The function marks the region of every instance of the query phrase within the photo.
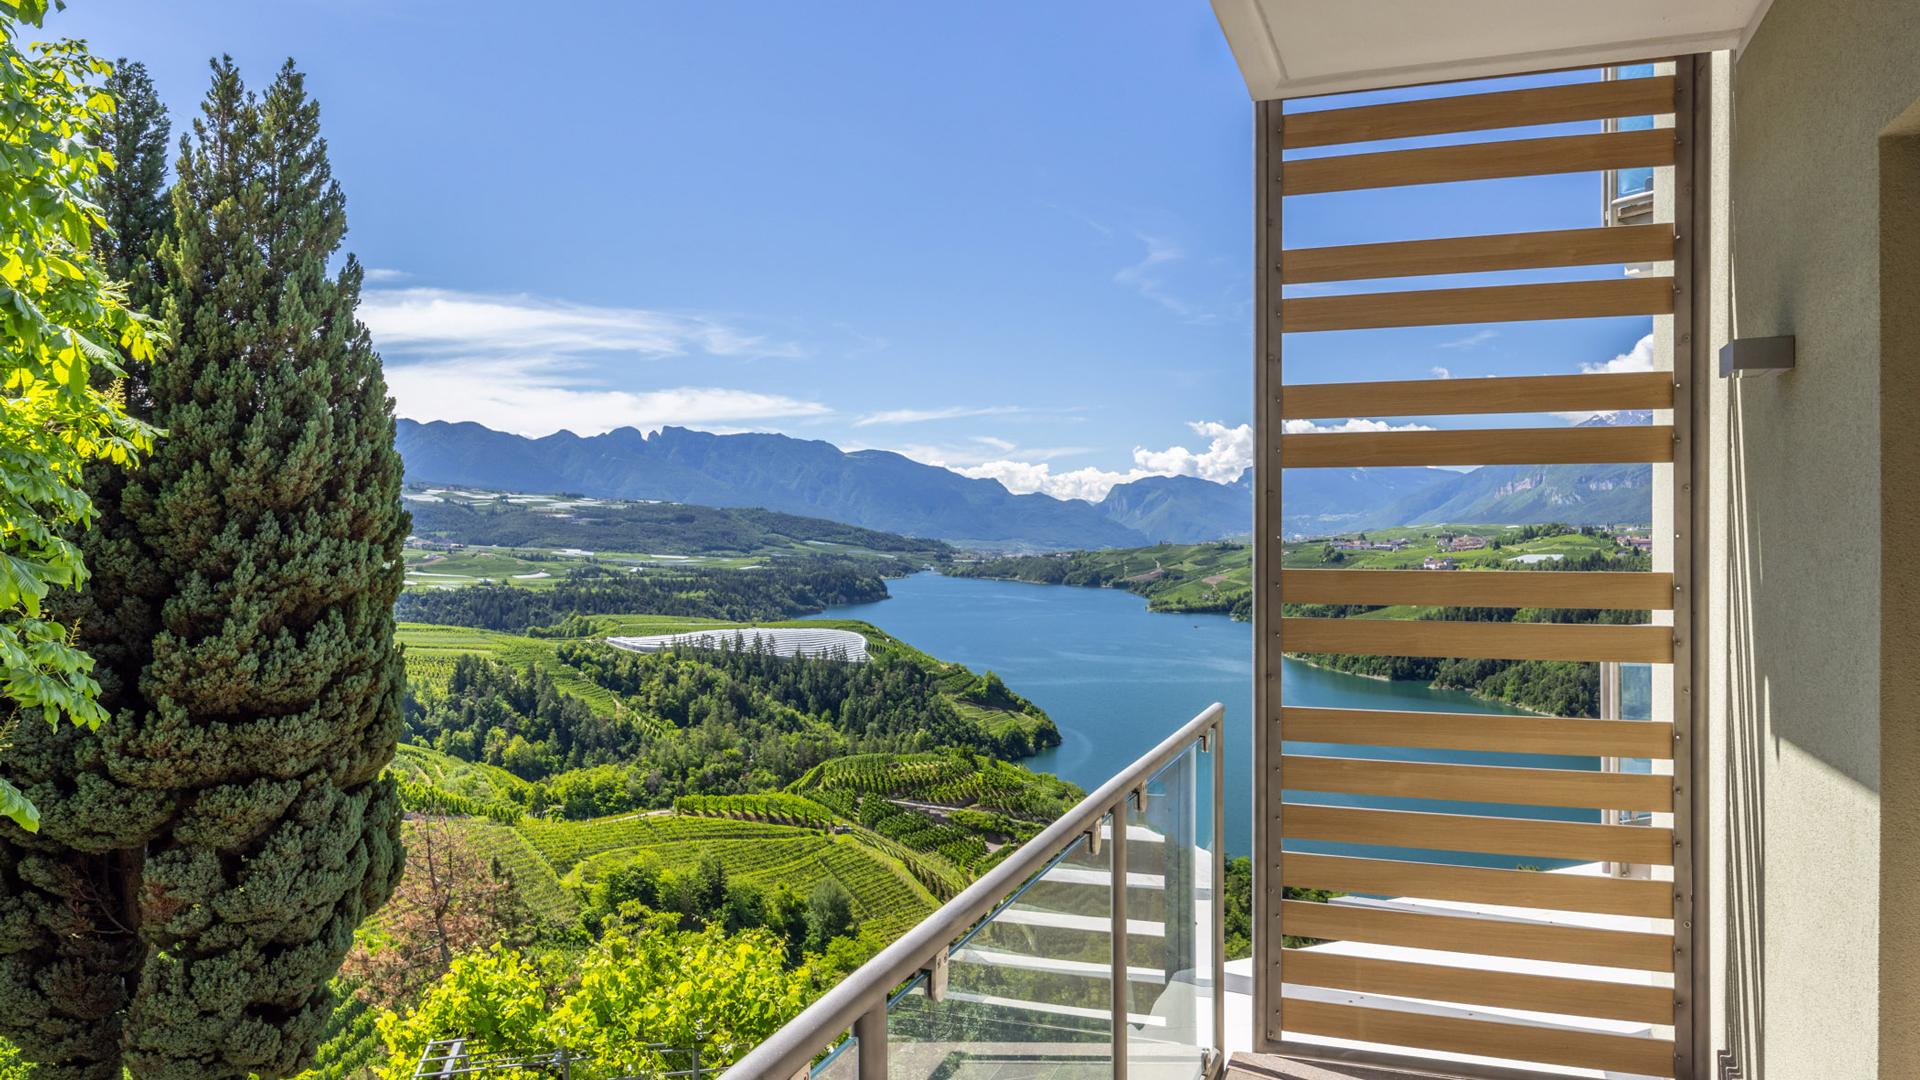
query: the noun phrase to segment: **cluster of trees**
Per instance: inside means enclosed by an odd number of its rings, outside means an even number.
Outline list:
[[[411,1078],[425,1045],[449,1032],[467,1032],[466,1050],[473,1054],[528,1051],[540,1047],[563,1047],[587,1059],[570,1070],[580,1080],[652,1074],[689,1068],[689,1051],[697,1047],[706,1066],[720,1066],[739,1057],[797,1014],[817,990],[816,976],[808,967],[788,967],[780,941],[763,928],[730,933],[716,923],[695,931],[681,929],[675,916],[667,915],[629,927],[612,928],[582,956],[531,955],[506,947],[461,955],[410,1011],[383,1013],[377,1026],[390,1054],[381,1074],[391,1080]]]
[[[0,296],[0,354],[8,408],[0,411],[0,609],[0,692],[23,714],[0,768],[0,1029],[45,1080],[287,1077],[307,1065],[333,1004],[327,989],[361,921],[387,899],[401,870],[398,793],[380,777],[400,732],[404,675],[390,613],[402,584],[401,466],[381,363],[355,314],[363,273],[355,259],[337,257],[347,224],[313,101],[289,64],[262,94],[249,93],[231,61],[214,62],[211,85],[166,188],[168,121],[139,65],[106,66],[69,41],[27,52],[17,44],[22,25],[40,26],[48,0],[0,3],[0,144]]]
[[[678,728],[717,724],[737,725],[760,713],[793,715],[829,727],[872,750],[909,750],[937,746],[961,746],[984,752],[997,749],[991,736],[977,724],[962,717],[943,694],[935,676],[920,664],[883,653],[862,664],[825,658],[782,656],[764,648],[680,649],[654,653],[635,653],[582,644],[562,644],[556,652],[560,660],[649,715],[663,717]]]
[[[903,753],[951,746],[986,755],[1031,752],[1031,739],[1019,730],[996,732],[955,709],[937,674],[909,658],[881,655],[861,665],[817,658],[781,657],[760,649],[686,650],[639,654],[584,644],[562,644],[556,657],[590,681],[616,694],[625,707],[618,717],[597,715],[578,699],[557,689],[549,672],[473,654],[456,657],[445,692],[414,691],[406,700],[409,739],[466,761],[499,766],[537,784],[525,794],[526,806],[577,818],[672,805],[680,796],[748,794],[781,790],[826,760],[862,753]],[[970,689],[986,699],[1024,703],[992,675],[968,678]],[[969,775],[998,763],[969,757]]]
[[[1114,551],[1104,550],[1002,557],[949,567],[945,572],[955,576],[1089,587],[1118,588],[1149,599],[1149,610],[1164,612],[1228,614],[1242,621],[1250,619],[1251,592],[1243,581],[1222,581],[1203,592],[1181,595],[1177,591],[1204,573],[1178,564],[1191,557],[1208,566],[1212,561],[1235,555],[1251,558],[1246,545],[1226,540],[1201,544]],[[1166,570],[1166,563],[1174,563],[1178,569]]]
[[[750,571],[706,568],[636,570],[603,566],[579,567],[548,588],[535,590],[497,583],[447,590],[410,591],[402,597],[395,615],[404,620],[517,632],[556,623],[570,616],[643,612],[668,616],[703,617],[742,622],[778,620],[824,611],[827,607],[876,602],[888,598],[884,577],[911,572],[911,563],[820,556],[782,560]]]
[[[428,693],[414,686],[407,699],[407,730],[411,739],[462,760],[500,766],[525,779],[540,779],[562,770],[613,760],[645,741],[645,733],[633,725],[598,718],[579,698],[558,691],[550,674],[533,663],[518,666],[477,654],[455,656],[445,692]]]
[[[718,926],[730,933],[756,928],[766,930],[782,943],[782,953],[789,968],[831,956],[830,966],[841,973],[864,961],[865,952],[858,940],[860,926],[850,892],[832,877],[821,878],[804,898],[787,886],[764,887],[752,882],[730,880],[725,865],[710,852],[704,852],[695,866],[678,870],[662,868],[652,857],[644,856],[607,869],[584,889],[582,921],[598,937],[608,926],[661,913],[675,915],[682,930]]]
[[[953,549],[942,541],[916,539],[831,521],[754,508],[720,508],[668,503],[603,504],[563,516],[502,498],[497,501],[473,504],[448,501],[418,501],[413,504],[416,536],[490,546],[695,555],[719,553],[745,554],[802,543],[831,543],[928,559],[950,558]]]
[[[867,959],[880,943],[862,935],[852,896],[833,878],[822,879],[804,897],[785,887],[767,888],[733,879],[710,852],[692,867],[666,869],[648,855],[601,870],[583,889],[582,927],[595,941],[583,951],[540,943],[505,871],[478,850],[458,823],[429,818],[408,828],[408,871],[391,903],[361,935],[342,972],[359,996],[381,1011],[376,1025],[387,1047],[386,1077],[410,1077],[426,1042],[456,1033],[467,1036],[471,1053],[563,1048],[582,1058],[571,1074],[591,1078],[688,1067],[687,1053],[697,1048],[707,1067],[724,1066],[792,1016],[815,994]]]

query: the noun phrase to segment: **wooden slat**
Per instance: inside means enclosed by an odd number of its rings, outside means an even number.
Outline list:
[[[1450,658],[1671,663],[1673,628],[1653,625],[1463,622],[1439,620],[1400,620],[1341,618],[1284,618],[1280,620],[1280,644],[1287,652]]]
[[[1288,754],[1282,758],[1282,785],[1285,790],[1347,793],[1397,798],[1443,800],[1541,806],[1670,812],[1673,808],[1672,777],[1640,773],[1612,773],[1589,770],[1521,768]]]
[[[1284,885],[1370,895],[1403,896],[1481,904],[1660,918],[1671,918],[1672,884],[1653,880],[1487,868],[1395,860],[1312,854],[1288,851],[1282,855],[1282,876]]]
[[[1483,465],[1616,464],[1671,461],[1673,453],[1673,430],[1664,424],[1639,426],[1317,433],[1285,434],[1281,436],[1282,466],[1288,468],[1348,468],[1399,465]]]
[[[1666,610],[1673,606],[1672,581],[1669,573],[1546,571],[1453,571],[1334,569],[1290,569],[1282,572],[1282,599],[1284,603],[1385,605],[1464,606],[1511,608],[1533,607],[1595,609]]]
[[[1428,850],[1474,852],[1535,858],[1673,865],[1671,829],[1649,826],[1626,826],[1339,807],[1286,802],[1282,811],[1282,835],[1293,839],[1365,844]]]
[[[1623,277],[1583,281],[1299,297],[1282,301],[1282,330],[1290,333],[1424,326],[1670,314],[1674,303],[1671,277]]]
[[[1672,724],[1662,722],[1554,718],[1516,715],[1438,713],[1282,706],[1281,737],[1290,742],[1408,747],[1517,753],[1606,756],[1672,759]]]
[[[1674,112],[1674,77],[1656,76],[1444,97],[1379,105],[1290,113],[1285,120],[1283,148],[1292,149],[1461,132],[1670,113]]]
[[[1289,998],[1281,1006],[1283,1026],[1291,1032],[1436,1051],[1664,1077],[1674,1076],[1674,1045],[1671,1040],[1469,1019],[1395,1010],[1378,1009]]]
[[[1673,941],[1670,935],[1393,910],[1359,905],[1289,900],[1282,901],[1282,930],[1284,934],[1331,940],[1346,940],[1454,952],[1661,972],[1672,971]]]
[[[1654,166],[1671,166],[1676,159],[1673,129],[1652,129],[1550,138],[1516,140],[1312,158],[1285,162],[1281,168],[1281,193],[1288,196],[1383,187]]]
[[[1502,234],[1289,249],[1283,252],[1280,262],[1282,281],[1286,284],[1594,265],[1663,262],[1673,258],[1674,234],[1670,224],[1636,225]]]
[[[1672,988],[1638,983],[1552,977],[1334,954],[1323,950],[1286,950],[1283,961],[1288,983],[1454,1003],[1665,1025],[1673,1023],[1674,1004]]]
[[[1673,380],[1670,372],[1654,372],[1363,382],[1288,385],[1281,389],[1281,414],[1288,419],[1340,418],[1358,416],[1422,416],[1672,408]]]

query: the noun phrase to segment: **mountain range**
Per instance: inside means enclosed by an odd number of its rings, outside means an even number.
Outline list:
[[[996,480],[971,478],[884,450],[843,451],[829,443],[774,434],[715,434],[670,426],[650,435],[628,428],[585,437],[564,431],[536,439],[500,432],[475,423],[398,420],[396,437],[409,482],[529,492],[564,492],[603,498],[657,500],[720,507],[756,507],[974,547],[1013,550],[1125,547],[1164,541],[1189,543],[1251,534],[1252,470],[1225,484],[1179,475],[1150,477],[1114,486],[1100,503],[1010,492]],[[1597,466],[1487,466],[1467,472],[1425,468],[1291,469],[1285,475],[1283,528],[1289,535],[1313,535],[1428,523],[1644,523],[1650,519],[1651,471],[1647,465]],[[1588,423],[1621,422],[1613,416]]]

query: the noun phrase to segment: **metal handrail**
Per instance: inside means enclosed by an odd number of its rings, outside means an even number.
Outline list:
[[[791,1080],[802,1075],[814,1057],[852,1026],[861,1051],[885,1038],[885,1011],[891,989],[935,965],[954,942],[1083,834],[1096,833],[1103,817],[1115,816],[1115,848],[1123,850],[1126,800],[1138,789],[1202,737],[1211,734],[1216,761],[1222,750],[1224,706],[1215,702],[1099,788],[959,894],[845,978],[722,1074],[721,1080]],[[863,1053],[859,1073],[862,1080],[874,1075]],[[1213,796],[1217,807],[1222,794],[1216,784]],[[1224,902],[1216,887],[1215,904]]]

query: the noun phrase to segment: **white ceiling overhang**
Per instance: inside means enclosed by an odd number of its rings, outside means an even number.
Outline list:
[[[1654,58],[1739,47],[1764,12],[1769,0],[1211,0],[1253,99],[1285,98]]]

